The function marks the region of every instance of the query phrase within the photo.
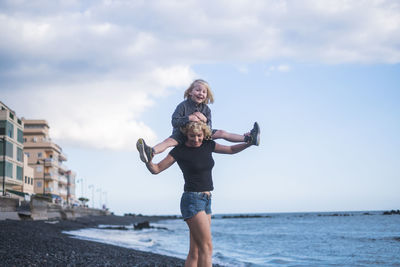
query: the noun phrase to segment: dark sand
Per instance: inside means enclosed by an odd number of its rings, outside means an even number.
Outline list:
[[[92,216],[75,219],[77,220],[61,220],[54,224],[51,224],[45,221],[14,221],[10,220],[0,221],[0,266],[113,266],[184,266],[184,261],[180,259],[111,245],[76,239],[61,232],[91,227],[96,227],[100,224],[121,225],[128,225],[146,221],[156,221],[161,218],[155,217],[111,216]]]

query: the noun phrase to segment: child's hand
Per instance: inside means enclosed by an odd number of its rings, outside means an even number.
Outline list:
[[[207,123],[207,118],[200,112],[196,112],[194,113],[193,113],[199,120],[205,123]]]
[[[188,116],[189,120],[190,121],[192,121],[197,122],[201,120],[195,115],[194,114],[196,113],[194,113]]]

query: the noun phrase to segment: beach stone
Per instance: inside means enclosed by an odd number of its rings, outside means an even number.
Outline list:
[[[134,229],[137,230],[147,229],[151,228],[149,221],[144,221],[146,222],[139,223],[134,225]]]
[[[184,260],[172,257],[165,256],[96,242],[77,239],[63,233],[63,231],[75,230],[85,228],[94,228],[101,224],[110,225],[124,225],[128,226],[149,221],[158,221],[157,217],[147,217],[140,218],[117,216],[91,216],[81,217],[74,220],[61,220],[57,223],[47,223],[44,221],[14,221],[8,220],[0,221],[0,259],[2,259],[1,266],[86,266],[90,267],[95,266],[184,266]]]

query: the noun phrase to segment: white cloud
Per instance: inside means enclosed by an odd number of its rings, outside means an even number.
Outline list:
[[[83,83],[53,85],[39,88],[33,87],[28,90],[8,90],[5,102],[16,111],[19,117],[23,116],[28,119],[46,119],[50,125],[50,136],[56,140],[83,147],[91,147],[99,149],[128,150],[135,150],[135,141],[142,136],[151,143],[155,142],[157,137],[155,132],[140,119],[143,112],[155,104],[156,98],[164,96],[169,93],[167,87],[184,87],[193,79],[193,74],[188,67],[180,66],[174,66],[166,69],[159,68],[154,71],[153,81],[149,75],[142,78],[138,77],[128,81],[121,81],[105,79]]]
[[[288,72],[292,69],[291,68],[289,65],[283,64],[279,64],[281,65],[272,65],[267,68],[266,75],[269,75],[274,72]]]
[[[76,60],[89,61],[94,65],[109,66],[136,65],[132,62],[143,61],[170,65],[173,62],[184,64],[235,61],[239,63],[275,59],[285,57],[295,60],[334,63],[363,62],[374,63],[400,62],[400,53],[398,47],[400,40],[400,4],[392,1],[324,1],[306,0],[289,2],[285,1],[254,1],[250,4],[246,1],[199,1],[163,1],[147,2],[113,1],[93,2],[86,6],[75,3],[62,3],[58,10],[52,1],[42,1],[40,7],[33,5],[28,10],[21,4],[8,6],[11,11],[2,13],[0,17],[0,32],[4,38],[0,42],[1,47],[12,54],[21,53],[26,57],[33,57],[53,61],[59,60],[68,61]]]
[[[167,87],[186,87],[195,76],[191,66],[204,63],[234,63],[243,74],[252,69],[247,67],[253,62],[288,61],[327,63],[400,63],[400,4],[394,1],[326,1],[322,2],[315,0],[293,1],[207,1],[51,1],[37,1],[4,1],[0,3],[0,57],[0,78],[5,89],[16,90],[7,97],[16,99],[16,94],[23,93],[41,104],[39,109],[34,109],[35,103],[26,103],[26,107],[20,107],[17,100],[15,109],[27,110],[26,116],[49,118],[54,136],[82,144],[118,149],[132,143],[132,138],[142,135],[154,140],[156,135],[141,119],[141,113],[159,98],[169,93]],[[115,134],[101,129],[105,120],[122,131],[116,140]],[[284,64],[269,67],[268,73],[275,71],[283,72],[290,71],[290,66]],[[103,107],[115,110],[113,115]]]

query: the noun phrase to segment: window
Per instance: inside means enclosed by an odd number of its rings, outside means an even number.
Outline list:
[[[26,154],[28,158],[30,157],[30,153],[29,152],[25,152],[25,156]]]
[[[15,137],[14,136],[14,125],[8,121],[6,121],[6,135],[10,137],[11,138]],[[11,113],[10,114],[11,116]]]
[[[19,166],[17,166],[17,178],[16,176],[17,180],[18,180],[22,181],[23,177],[23,168]]]
[[[0,156],[3,156],[4,154],[4,142],[3,144],[4,140],[4,139],[1,138],[0,141]]]
[[[31,178],[31,185],[33,185],[33,178]]]
[[[0,163],[0,176],[3,177],[4,177],[4,163],[2,160]]]
[[[5,150],[6,148],[6,154],[7,156],[12,158],[13,156],[13,144],[9,142],[6,139],[5,141],[6,145]],[[0,155],[3,156],[4,154],[4,145],[3,140],[5,139],[0,139]]]
[[[42,166],[37,166],[36,169],[37,172],[43,172],[43,170]]]
[[[21,125],[22,125],[22,121],[19,119],[17,119],[18,124]]]
[[[6,155],[11,158],[13,158],[13,144],[7,141],[6,142]]]
[[[0,135],[5,135],[6,129],[5,131],[6,127],[6,122],[5,120],[1,120],[0,123]]]
[[[13,178],[13,164],[9,162],[6,162],[6,176],[12,178]]]
[[[37,156],[38,154],[38,158],[42,158],[43,157],[43,153],[42,152],[38,152]]]
[[[22,144],[24,141],[23,135],[23,131],[19,129],[17,129],[17,141]]]
[[[23,162],[23,150],[21,148],[17,147],[17,161],[22,162]]]
[[[25,183],[27,183],[28,179],[27,180],[27,176],[25,176]]]
[[[10,111],[9,116],[11,119],[14,119],[14,113],[13,115]]]
[[[37,187],[42,187],[42,182],[40,181],[37,182]]]

